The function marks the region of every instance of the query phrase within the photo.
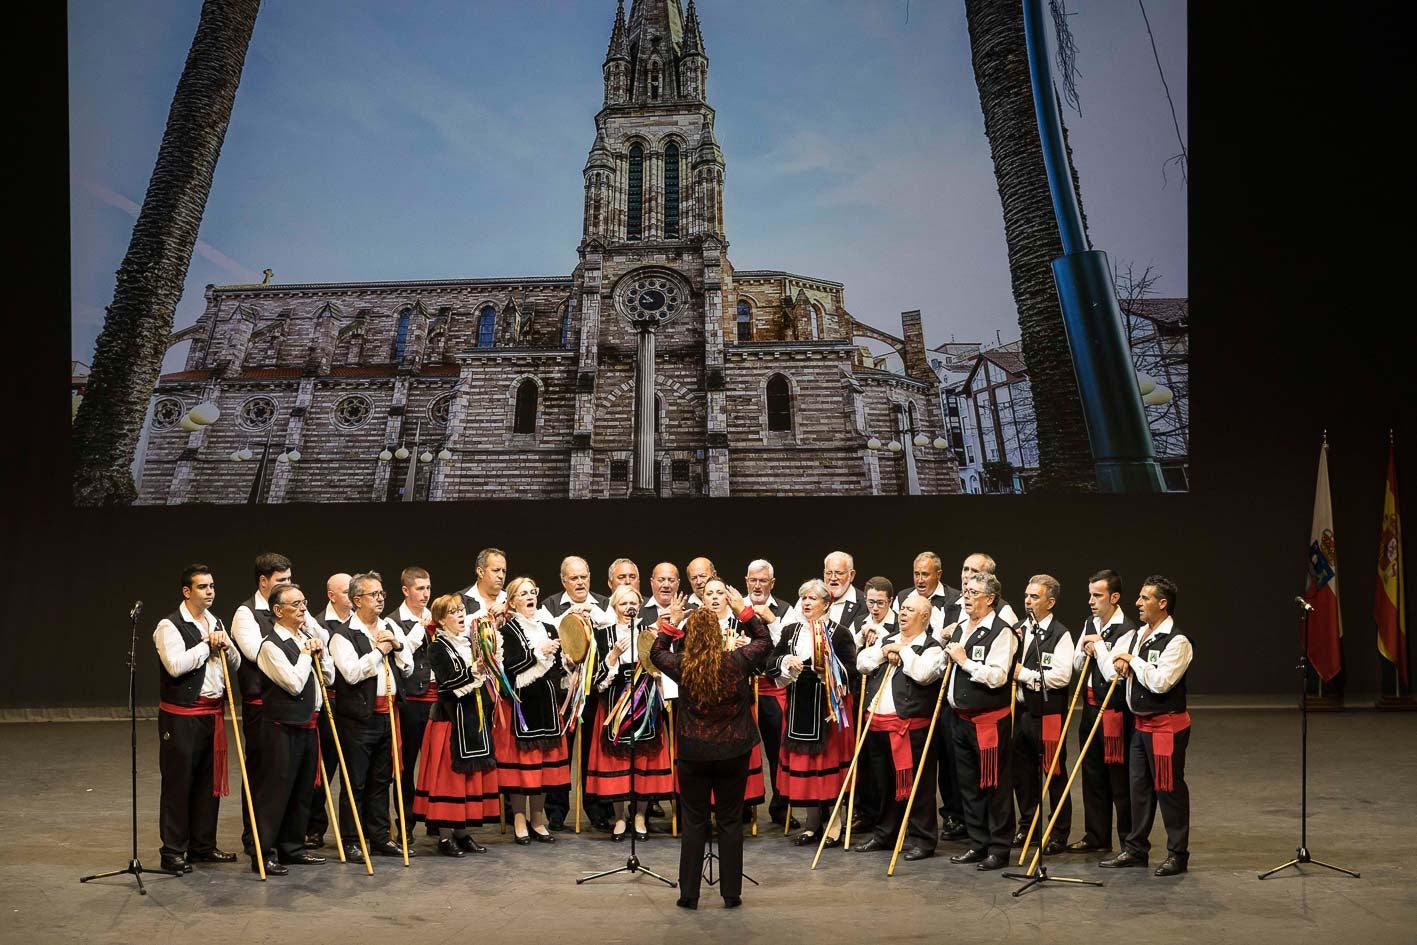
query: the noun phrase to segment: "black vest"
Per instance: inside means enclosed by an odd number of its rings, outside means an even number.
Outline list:
[[[795,681],[787,686],[786,728],[784,744],[794,750],[815,754],[825,750],[829,733],[826,688],[819,674],[804,668]],[[829,618],[823,618],[822,624],[836,659],[854,672],[856,649],[850,626],[835,626]],[[796,653],[796,642],[799,634],[812,632],[806,623],[794,623],[783,627],[779,641],[768,658],[766,665],[773,676],[782,676],[782,660]]]
[[[268,721],[300,726],[308,724],[314,717],[316,710],[316,683],[312,661],[312,669],[299,696],[293,696],[269,677],[262,673],[264,683],[261,695],[263,704],[262,717]],[[299,660],[301,648],[296,640],[285,640],[273,632],[263,641],[262,646],[274,645],[288,658],[291,665],[295,665]]]
[[[261,698],[266,678],[257,665],[256,653],[248,654],[242,650],[242,662],[238,670],[238,681],[244,703]],[[275,621],[273,613],[269,608],[259,610],[256,606],[257,597],[254,595],[240,606],[249,609],[260,629],[262,643],[271,632]]]
[[[965,711],[993,710],[1009,706],[1010,688],[1008,681],[995,689],[974,681],[960,666],[956,665],[952,675],[951,684],[956,708]],[[976,648],[982,648],[986,656],[1001,633],[1012,633],[1006,621],[994,613],[976,628],[967,639],[961,641],[963,626],[957,627],[950,637],[951,642],[963,642],[967,657],[973,660]]]
[[[1048,663],[1044,670],[1053,668],[1051,660],[1057,645],[1069,631],[1055,614],[1040,643],[1035,627],[1026,634],[1021,644],[1020,663],[1025,669],[1040,671],[1040,661]],[[1020,683],[1019,690],[1023,695],[1023,704],[1034,716],[1051,715],[1061,715],[1067,707],[1068,687],[1049,690],[1049,697],[1045,704],[1043,689],[1035,690]]]
[[[406,695],[422,696],[428,693],[433,677],[429,656],[428,638],[425,634],[424,643],[413,650],[414,669],[410,676],[404,678],[398,673],[394,673],[400,698]],[[419,621],[415,619],[397,621],[407,635],[408,631],[419,625]]]
[[[205,676],[205,663],[178,677],[171,676],[159,660],[160,678],[160,697],[162,701],[177,705],[192,706],[200,696]],[[189,651],[203,641],[201,628],[185,619],[180,608],[165,618],[176,627]]]
[[[943,612],[945,619],[942,626],[947,626],[955,621],[959,614],[958,601],[961,591],[941,582],[937,586],[935,594],[930,598],[932,610],[939,610]],[[917,592],[913,584],[898,592],[895,599],[896,610],[913,593]]]
[[[892,676],[891,693],[895,707],[895,714],[901,718],[919,718],[932,716],[940,694],[941,678],[928,685],[921,685],[898,667]],[[890,663],[884,660],[867,678],[866,704],[868,708],[873,702]],[[910,647],[918,657],[933,647],[937,648],[942,645],[927,629]],[[897,642],[899,635],[898,626],[892,625],[890,630],[879,643]]]
[[[1156,694],[1147,689],[1134,675],[1131,681],[1128,703],[1135,714],[1145,716],[1186,712],[1186,682],[1187,668],[1175,685],[1164,694]],[[1135,658],[1150,663],[1151,653],[1159,654],[1182,637],[1173,622],[1172,631],[1160,636],[1153,634],[1137,648]]]
[[[568,610],[571,604],[562,602],[564,591],[542,602],[542,605],[551,616],[557,620]],[[597,607],[603,610],[608,609],[608,597],[592,592],[586,598]]]
[[[1120,637],[1127,633],[1139,629],[1135,620],[1123,614],[1121,622],[1113,624],[1101,631],[1100,635],[1110,651]],[[1097,664],[1097,659],[1092,659],[1089,663],[1087,684],[1097,701],[1101,701],[1109,687],[1109,681],[1104,678]],[[1097,633],[1097,618],[1089,616],[1080,635],[1084,636]],[[1125,699],[1116,700],[1112,708],[1125,710]]]
[[[336,717],[362,721],[368,719],[373,713],[377,697],[377,676],[371,676],[355,685],[347,682],[342,674],[336,670],[334,688],[334,713]],[[338,635],[350,642],[356,653],[361,659],[375,649],[363,631],[353,629],[347,621],[334,627],[333,635]]]

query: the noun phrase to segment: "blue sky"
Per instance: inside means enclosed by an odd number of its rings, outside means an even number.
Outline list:
[[[201,315],[203,285],[257,281],[268,266],[278,282],[365,281],[570,273],[580,232],[581,174],[602,95],[600,72],[615,8],[614,0],[268,0],[260,14],[176,324],[181,328]],[[786,269],[845,282],[847,308],[858,318],[898,334],[900,310],[923,310],[927,344],[1017,338],[1000,210],[959,0],[910,0],[876,0],[703,0],[698,4],[710,63],[709,96],[726,162],[725,217],[735,267]],[[197,0],[69,0],[73,357],[88,361],[156,154],[172,95],[197,23]],[[1066,113],[1093,240],[1113,261],[1155,266],[1162,295],[1186,295],[1187,189],[1163,163],[1179,149],[1140,10],[1135,0],[1071,0],[1083,114]],[[1186,131],[1186,5],[1180,0],[1148,0],[1146,6],[1183,135]]]

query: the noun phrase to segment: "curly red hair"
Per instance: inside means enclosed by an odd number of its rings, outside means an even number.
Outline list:
[[[724,652],[721,631],[717,616],[705,608],[698,608],[690,614],[685,625],[685,639],[681,678],[683,687],[698,703],[707,704],[721,702],[730,695],[729,687],[724,679],[721,671]]]

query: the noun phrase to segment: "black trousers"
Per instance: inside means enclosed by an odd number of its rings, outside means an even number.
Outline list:
[[[261,764],[262,750],[261,737],[262,705],[247,702],[243,704],[241,726],[245,752],[246,773],[251,787],[251,794],[254,799],[256,785],[262,782],[262,768]],[[253,847],[251,827],[252,821],[251,809],[246,800],[246,793],[243,789],[242,794],[242,817],[243,831],[241,837],[243,850],[249,853]]]
[[[997,723],[997,784],[988,788],[980,788],[980,753],[974,723],[957,716],[954,721],[953,735],[963,819],[969,835],[970,848],[1007,858],[1015,829],[1014,810],[1011,787],[1013,753],[1010,749],[1010,718],[1005,714]]]
[[[762,755],[772,794],[768,807],[770,817],[780,823],[785,816],[788,804],[776,790],[777,776],[780,758],[783,724],[783,712],[776,698],[769,695],[760,695],[757,700],[758,714],[758,727],[761,735]]]
[[[407,824],[412,824],[412,807],[416,782],[416,768],[427,722],[433,703],[409,699],[398,705],[401,751],[401,782],[403,806]]]
[[[160,816],[161,854],[171,856],[209,852],[215,848],[220,799],[213,796],[213,737],[215,726],[224,723],[218,716],[183,716],[161,711],[159,715],[159,762],[161,779]]]
[[[352,791],[342,793],[339,808],[342,837],[346,843],[357,842],[351,801],[356,804],[364,833],[369,843],[378,844],[390,840],[390,804],[393,773],[389,716],[373,712],[367,720],[337,718],[336,722]]]
[[[905,848],[918,847],[931,851],[937,848],[939,829],[934,802],[939,738],[937,733],[931,744],[928,758],[923,755],[928,728],[909,731],[912,760],[912,775],[922,771],[907,829]],[[877,798],[883,798],[880,817],[874,829],[877,841],[893,843],[898,835],[908,798],[897,800],[895,796],[896,774],[889,733],[869,731],[862,753],[870,750],[870,782]],[[859,795],[857,809],[861,810]],[[864,757],[858,765],[866,763]]]
[[[1118,839],[1124,839],[1130,833],[1132,824],[1130,797],[1128,757],[1133,726],[1131,714],[1124,713],[1123,749],[1124,763],[1108,765],[1105,761],[1104,738],[1100,727],[1082,760],[1081,775],[1084,821],[1083,842],[1107,849],[1112,847],[1114,810]],[[1084,705],[1081,710],[1079,741],[1085,740],[1100,713],[1099,707]]]
[[[938,724],[940,729],[936,737],[941,743],[941,749],[938,754],[937,766],[938,776],[938,788],[941,804],[939,811],[941,818],[963,820],[963,809],[957,773],[957,763],[955,754],[954,729],[959,722],[955,712],[947,706],[943,706]]]
[[[318,717],[319,747],[320,758],[323,768],[323,777],[333,795],[338,796],[342,788],[341,776],[339,772],[339,753],[336,745],[329,711],[322,709]],[[329,817],[324,798],[324,788],[319,788],[312,803],[307,833],[323,837],[329,828]],[[341,823],[341,841],[358,841],[352,824]]]
[[[679,880],[680,898],[695,901],[699,898],[709,820],[711,794],[714,801],[712,807],[718,831],[720,866],[720,893],[725,899],[742,897],[743,835],[742,811],[748,773],[750,752],[729,759],[709,761],[677,760],[680,792],[681,845]]]
[[[1026,832],[1034,817],[1040,801],[1044,759],[1044,750],[1042,736],[1042,717],[1034,714],[1022,704],[1017,711],[1013,749],[1013,787],[1018,806],[1019,829]],[[1049,818],[1055,810],[1059,812],[1050,838],[1066,842],[1071,827],[1072,805],[1070,795],[1064,791],[1068,776],[1067,755],[1063,738],[1066,733],[1060,733],[1056,773],[1049,781],[1049,806],[1047,816],[1041,816],[1033,840],[1040,843]]]
[[[1185,865],[1189,857],[1190,798],[1184,775],[1185,759],[1190,733],[1189,728],[1175,734],[1172,762],[1172,791],[1157,791],[1154,786],[1155,757],[1152,734],[1134,730],[1131,741],[1129,764],[1133,829],[1124,839],[1124,848],[1144,858],[1148,856],[1151,844],[1149,838],[1159,803],[1167,837],[1167,853]]]
[[[263,778],[255,784],[254,799],[262,845],[268,853],[273,850],[280,858],[288,858],[304,853],[304,838],[314,791],[314,781],[317,764],[317,738],[315,729],[267,721],[263,722],[260,734],[264,764]]]

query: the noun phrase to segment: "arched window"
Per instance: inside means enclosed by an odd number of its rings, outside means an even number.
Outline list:
[[[529,378],[522,381],[517,390],[513,429],[514,434],[534,434],[536,430],[536,418],[538,403],[538,390],[536,382]]]
[[[563,306],[561,311],[560,334],[560,344],[563,348],[568,346],[570,335],[570,311],[569,302]]]
[[[636,144],[630,148],[628,172],[627,219],[627,239],[637,240],[642,238],[643,169],[644,152],[642,145]]]
[[[495,346],[496,318],[496,310],[489,304],[483,308],[479,314],[477,342],[477,348],[490,348]]]
[[[737,303],[736,311],[737,329],[737,341],[743,342],[752,340],[751,305],[747,301],[741,300]]]
[[[792,412],[790,387],[786,377],[781,374],[774,374],[766,383],[767,432],[792,432]]]
[[[399,315],[396,334],[393,359],[396,364],[402,362],[406,348],[412,313],[412,309],[406,307]]]
[[[677,144],[671,142],[665,149],[664,183],[665,211],[664,234],[666,239],[679,239],[680,217],[680,189],[679,176],[680,168],[679,149]]]

